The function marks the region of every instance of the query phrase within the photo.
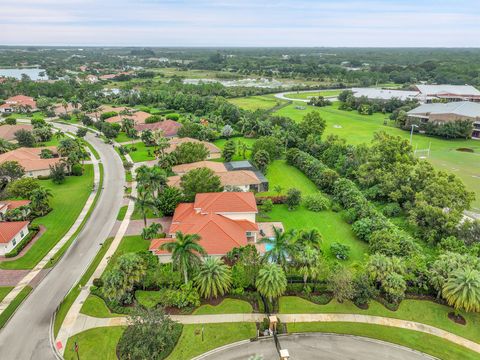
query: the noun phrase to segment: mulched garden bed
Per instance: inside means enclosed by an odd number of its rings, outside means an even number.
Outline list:
[[[455,313],[453,312],[449,312],[448,314],[448,318],[458,324],[462,325],[466,325],[466,320],[463,316],[459,315],[455,315]]]

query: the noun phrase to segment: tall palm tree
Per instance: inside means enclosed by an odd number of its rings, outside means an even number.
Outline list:
[[[287,281],[285,273],[281,267],[276,264],[272,263],[265,263],[259,271],[256,281],[256,285],[257,289],[262,296],[268,297],[271,301],[284,293],[286,289],[287,285]]]
[[[160,166],[156,165],[150,168],[150,167],[143,165],[136,170],[136,179],[138,184],[146,189],[154,197],[158,195],[162,189],[166,186],[167,182],[167,175],[165,171]]]
[[[155,130],[157,131],[153,131],[153,134],[154,152],[157,159],[159,158],[163,158],[165,155],[165,150],[170,146],[170,142],[169,141],[164,135],[162,130]]]
[[[454,306],[456,314],[461,308],[468,312],[473,311],[477,312],[480,311],[480,271],[467,267],[465,268],[461,268],[451,273],[442,290],[442,294],[446,299],[449,305]]]
[[[273,227],[274,236],[267,238],[263,238],[258,242],[264,244],[269,245],[270,249],[265,252],[265,258],[270,260],[280,265],[285,268],[288,261],[294,251],[294,246],[293,239],[294,231],[288,231],[284,232],[281,228]]]
[[[144,227],[148,226],[147,225],[147,210],[151,209],[152,211],[156,211],[155,203],[153,198],[150,192],[143,186],[137,186],[137,197],[129,196],[129,198],[135,201],[135,205],[140,211],[142,215],[144,222]]]
[[[322,237],[318,230],[314,228],[314,229],[302,231],[297,239],[296,244],[301,247],[304,248],[302,247],[310,246],[316,249],[321,251]]]
[[[319,264],[321,260],[321,252],[317,249],[311,246],[307,246],[302,249],[298,249],[296,253],[294,258],[296,267],[300,273],[303,277],[304,284],[306,284],[309,278],[315,279],[318,275],[320,271]]]
[[[52,195],[51,190],[43,187],[35,189],[31,192],[30,197],[30,202],[31,200],[30,206],[33,211],[43,215],[50,209],[49,203],[49,199]]]
[[[204,260],[195,279],[195,282],[201,296],[207,298],[216,297],[219,295],[224,295],[229,289],[231,285],[231,274],[230,269],[220,258],[206,257]]]
[[[185,284],[188,284],[188,274],[190,270],[198,266],[201,262],[200,255],[206,255],[204,248],[198,243],[201,238],[198,234],[183,234],[181,231],[177,232],[174,240],[161,245],[160,249],[165,250],[171,253],[173,263],[176,268],[183,273]]]

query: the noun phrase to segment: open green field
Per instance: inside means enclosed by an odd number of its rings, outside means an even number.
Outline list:
[[[101,327],[88,330],[75,335],[69,338],[65,348],[64,359],[67,360],[77,360],[77,355],[74,350],[75,342],[77,343],[79,359],[86,360],[116,360],[116,346],[126,328],[118,326],[113,327]]]
[[[55,184],[50,180],[38,180],[42,186],[51,190],[52,196],[50,200],[50,204],[53,210],[45,216],[34,220],[33,224],[43,225],[46,229],[45,233],[32,246],[25,255],[18,259],[13,261],[5,262],[0,263],[0,268],[5,269],[30,269],[34,267],[68,231],[79,215],[92,190],[93,182],[93,165],[85,165],[85,170],[83,175],[78,177],[74,176],[69,176],[63,184]]]
[[[302,193],[302,195],[310,194],[319,191],[313,182],[309,179],[299,170],[295,167],[288,165],[285,160],[274,160],[268,167],[266,176],[269,181],[269,190],[270,191],[258,194],[269,196],[278,195],[278,193],[274,191],[275,186],[281,186],[283,191],[279,194],[285,195],[290,188],[298,188]]]
[[[361,263],[367,251],[367,244],[358,239],[353,233],[350,225],[343,220],[340,214],[329,210],[318,212],[314,212],[307,210],[302,204],[297,210],[289,211],[285,205],[274,205],[273,210],[268,214],[268,218],[258,219],[261,221],[281,221],[286,229],[307,230],[315,228],[321,233],[323,238],[322,245],[323,252],[334,259],[330,252],[330,246],[334,241],[350,246],[350,258],[345,262],[350,264]]]
[[[476,342],[480,342],[480,334],[478,330],[480,323],[480,314],[476,313],[469,313],[461,312],[462,316],[467,320],[467,325],[462,325],[455,323],[448,318],[448,313],[454,310],[450,307],[426,300],[419,300],[407,299],[403,300],[396,311],[391,311],[376,301],[372,301],[367,310],[360,309],[350,301],[339,303],[334,300],[325,305],[319,305],[302,298],[293,296],[285,296],[280,298],[279,309],[280,313],[332,313],[353,314],[372,315],[414,321],[440,328]]]
[[[243,109],[252,111],[259,110],[268,110],[278,105],[286,103],[287,101],[276,98],[272,95],[260,95],[258,96],[244,97],[238,98],[234,98],[228,99],[229,102]]]
[[[207,304],[203,305],[196,309],[193,313],[195,315],[225,314],[250,313],[253,311],[251,304],[245,301],[236,299],[226,298],[219,304],[215,306]]]
[[[203,353],[218,347],[231,343],[250,338],[255,337],[256,333],[256,327],[254,323],[219,323],[217,324],[206,324],[184,325],[181,337],[173,351],[167,358],[167,360],[181,360],[190,359]],[[202,342],[202,327],[204,334],[204,338]]]
[[[427,149],[430,145],[431,149],[429,160],[437,169],[453,173],[459,176],[470,190],[475,192],[477,198],[472,205],[473,211],[480,211],[480,142],[473,140],[445,140],[414,133],[412,146],[417,149]],[[310,111],[318,110],[327,123],[325,134],[335,134],[346,139],[351,144],[370,143],[375,131],[384,131],[390,134],[400,136],[406,139],[410,139],[410,133],[393,126],[389,119],[386,127],[383,120],[388,119],[388,115],[377,113],[370,116],[358,114],[355,110],[351,112],[338,110],[338,102],[331,106],[318,108],[307,106],[306,110],[295,109],[295,103],[285,107],[274,113],[281,116],[287,116],[298,122]],[[462,152],[455,150],[459,148],[468,148],[473,149],[474,153]]]
[[[408,347],[426,353],[443,360],[451,360],[455,359],[470,360],[479,359],[479,354],[477,353],[438,337],[431,335],[409,330],[369,324],[332,322],[326,323],[313,322],[311,323],[290,323],[286,325],[289,333],[308,332],[319,332],[356,335],[385,341]]]
[[[119,143],[123,143],[133,141],[137,140],[135,139],[133,139],[127,136],[125,132],[121,131],[114,140]]]
[[[285,97],[293,99],[308,99],[312,97],[316,97],[320,96],[327,97],[338,96],[345,89],[334,89],[330,90],[324,90],[312,92],[293,92],[285,94]]]

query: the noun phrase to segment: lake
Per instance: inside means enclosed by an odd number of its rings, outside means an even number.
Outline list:
[[[13,77],[17,79],[21,79],[23,73],[29,76],[31,80],[47,80],[49,76],[40,76],[40,72],[41,73],[46,71],[44,69],[32,68],[14,68],[6,69],[0,68],[0,77]]]

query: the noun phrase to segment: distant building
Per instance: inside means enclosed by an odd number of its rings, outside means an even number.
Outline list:
[[[473,138],[480,138],[480,103],[478,103],[467,101],[462,101],[460,102],[438,103],[430,103],[421,105],[418,107],[409,111],[407,115],[410,120],[418,120],[424,123],[434,123],[436,124],[449,122],[459,120],[470,120],[474,122],[474,129],[472,135]]]
[[[474,87],[469,85],[428,85],[418,84],[414,87],[420,92],[419,99],[422,102],[431,102],[437,99],[443,100],[448,102],[461,101],[467,101],[480,102],[480,91]]]
[[[165,150],[166,153],[170,153],[174,151],[178,146],[184,143],[190,142],[197,143],[202,143],[207,149],[209,153],[207,159],[213,159],[220,158],[221,156],[221,151],[218,147],[211,143],[210,142],[202,141],[192,138],[187,137],[179,138],[175,137],[170,139],[169,143],[169,147]]]
[[[50,166],[57,164],[61,160],[58,156],[50,159],[42,159],[40,156],[42,150],[47,149],[51,151],[55,154],[57,154],[57,149],[53,145],[48,147],[43,147],[31,148],[21,147],[3,154],[0,154],[0,164],[1,164],[7,161],[17,161],[25,170],[25,176],[30,177],[46,176],[50,174]]]
[[[0,113],[26,112],[36,111],[37,109],[36,101],[32,97],[21,95],[17,95],[6,99],[4,104],[0,105]]]
[[[137,111],[130,114],[120,114],[106,119],[105,121],[109,123],[121,123],[125,117],[133,120],[135,125],[141,124],[145,124],[146,119],[150,117],[152,115],[148,113],[143,111]]]
[[[0,255],[4,255],[12,251],[28,234],[28,229],[29,221],[15,221],[13,222],[0,222]]]
[[[162,130],[164,137],[172,137],[177,136],[178,131],[183,125],[173,120],[167,119],[165,120],[154,123],[149,123],[137,124],[133,127],[140,132],[147,130],[155,131],[158,130]]]
[[[387,101],[395,98],[403,101],[410,100],[418,100],[418,96],[420,95],[420,91],[408,91],[391,89],[371,88],[352,88],[353,96],[357,98],[365,97],[371,100],[382,100]]]
[[[235,161],[224,163],[225,166],[228,171],[239,171],[241,170],[252,171],[256,176],[259,179],[260,183],[254,190],[261,192],[265,192],[269,190],[269,182],[262,172],[257,169],[254,165],[252,165],[250,161],[246,160],[240,161]]]

